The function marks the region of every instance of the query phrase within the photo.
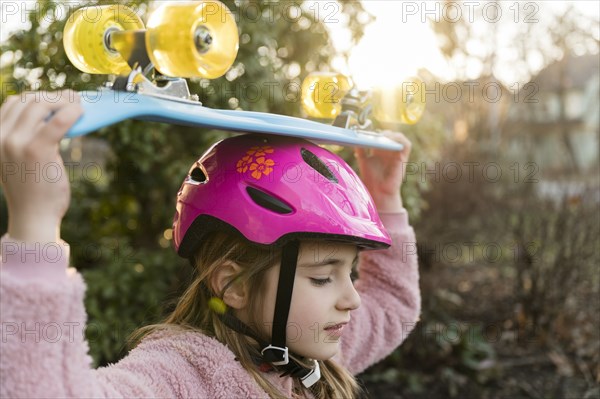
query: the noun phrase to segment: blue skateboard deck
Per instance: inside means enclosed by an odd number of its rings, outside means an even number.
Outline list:
[[[341,128],[314,121],[282,115],[248,111],[212,109],[190,101],[182,101],[130,92],[107,90],[80,92],[84,114],[69,131],[66,136],[71,138],[85,135],[107,126],[129,119],[141,120],[224,130],[237,132],[260,133],[299,137],[320,143],[379,148],[399,151],[403,149],[402,145],[375,132]]]

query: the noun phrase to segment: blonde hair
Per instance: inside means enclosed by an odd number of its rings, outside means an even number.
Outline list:
[[[227,346],[264,391],[272,398],[286,398],[265,377],[253,360],[261,357],[257,347],[249,337],[232,330],[223,324],[215,311],[210,310],[209,306],[213,305],[215,297],[221,298],[223,293],[211,293],[210,280],[221,264],[231,261],[240,266],[241,271],[223,290],[233,283],[243,283],[250,287],[248,305],[250,310],[258,309],[262,299],[261,294],[266,272],[280,262],[281,252],[273,247],[260,247],[241,238],[220,232],[206,238],[194,257],[195,268],[193,281],[179,299],[175,308],[162,323],[146,326],[135,331],[130,338],[131,347],[137,345],[144,337],[158,330],[187,331],[196,331],[215,338]],[[358,396],[360,389],[354,377],[344,368],[332,360],[319,361],[322,376],[318,382],[309,389],[316,398],[352,398]],[[304,396],[306,390],[297,379],[294,383],[294,389],[298,395]]]

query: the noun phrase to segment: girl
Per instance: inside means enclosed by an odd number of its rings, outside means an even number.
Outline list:
[[[119,363],[93,371],[83,333],[86,317],[83,303],[85,284],[75,270],[68,267],[69,246],[58,238],[60,224],[71,198],[64,169],[60,180],[37,179],[27,174],[7,173],[9,164],[30,172],[50,163],[63,166],[58,149],[59,141],[83,111],[71,92],[63,92],[59,101],[51,103],[9,98],[1,108],[3,185],[10,215],[8,232],[2,239],[1,299],[2,357],[0,361],[2,397],[187,397],[203,398],[284,397],[350,398],[360,394],[353,376],[388,355],[402,342],[419,317],[420,305],[415,239],[399,194],[411,143],[401,134],[387,134],[405,146],[401,152],[355,150],[365,185],[341,158],[305,140],[259,135],[243,135],[227,139],[213,146],[192,166],[179,191],[173,227],[175,250],[193,263],[195,278],[165,322],[142,328],[135,335],[138,345]],[[358,263],[360,278],[353,282],[350,274]]]

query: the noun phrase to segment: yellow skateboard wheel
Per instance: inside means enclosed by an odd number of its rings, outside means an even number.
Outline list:
[[[425,102],[424,83],[418,78],[414,77],[404,81],[401,85],[389,88],[379,88],[373,91],[373,117],[380,122],[396,123],[400,123],[412,125],[419,121],[425,109]]]
[[[341,113],[341,101],[352,87],[352,83],[350,79],[343,74],[322,72],[313,72],[304,79],[301,90],[302,94],[302,102],[305,112],[311,117],[322,119],[333,119]]]
[[[110,41],[107,35],[116,31],[132,31],[144,29],[144,23],[132,9],[122,5],[98,6],[86,7],[76,10],[68,19],[64,29],[63,41],[66,54],[75,67],[84,72],[94,74],[128,74],[131,69],[123,55],[127,43],[122,41],[118,43],[113,43],[117,48],[107,45]]]
[[[204,1],[200,2],[166,2],[153,12],[147,24],[146,45],[150,57],[156,69],[165,75],[175,77],[201,77],[210,79],[217,78],[226,73],[233,63],[237,55],[239,44],[238,30],[233,16],[227,7],[218,1]]]

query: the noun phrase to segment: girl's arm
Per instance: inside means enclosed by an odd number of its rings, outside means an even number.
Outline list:
[[[362,299],[361,307],[351,312],[351,320],[342,338],[342,349],[339,361],[354,374],[358,374],[370,366],[386,357],[403,342],[414,328],[419,318],[421,301],[420,295],[418,265],[416,253],[416,244],[413,230],[408,223],[408,214],[404,212],[381,214],[382,220],[393,240],[392,246],[386,250],[363,252],[360,257],[359,272],[360,278],[354,283]]]
[[[361,307],[351,313],[352,319],[342,337],[342,349],[338,360],[354,374],[358,373],[387,356],[402,342],[413,329],[419,317],[421,304],[420,295],[418,266],[414,231],[408,222],[408,216],[402,205],[400,190],[411,149],[411,143],[402,133],[386,133],[387,136],[403,144],[404,150],[396,152],[373,149],[370,155],[366,149],[357,149],[356,153],[363,181],[369,190],[380,213],[381,218],[393,241],[392,246],[386,250],[363,252],[360,257],[359,272],[360,278],[354,283],[362,299]]]
[[[68,268],[69,246],[59,239],[60,224],[70,202],[70,187],[59,151],[59,143],[64,134],[83,112],[76,93],[65,91],[51,95],[55,102],[42,101],[32,93],[11,97],[0,108],[1,139],[0,150],[2,165],[2,188],[7,201],[9,216],[8,234],[1,239],[0,293],[0,397],[109,397],[124,396],[133,397],[176,396],[175,386],[165,380],[160,356],[130,359],[133,367],[116,369],[112,373],[113,381],[102,379],[92,367],[84,332],[86,317],[83,301],[85,286],[79,274]],[[111,331],[100,331],[102,335]]]

